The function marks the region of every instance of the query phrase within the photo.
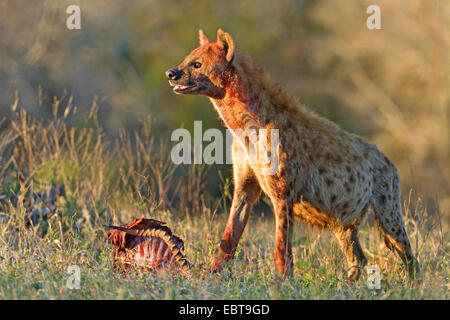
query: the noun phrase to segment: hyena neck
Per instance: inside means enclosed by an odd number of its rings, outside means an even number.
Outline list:
[[[225,96],[221,99],[210,98],[213,105],[228,128],[232,130],[240,129],[247,130],[250,128],[263,128],[272,127],[281,128],[285,123],[287,117],[293,117],[301,116],[305,111],[292,96],[283,91],[280,85],[272,81],[261,66],[257,65],[247,56],[237,56],[233,65],[220,80],[226,92]]]
[[[213,105],[228,128],[234,130],[241,129],[246,130],[252,127],[262,127],[264,124],[264,120],[260,115],[261,106],[259,102],[249,79],[243,71],[242,66],[236,62],[229,69],[225,71],[220,80],[222,86],[225,90],[225,95],[223,98],[219,99],[210,98]]]

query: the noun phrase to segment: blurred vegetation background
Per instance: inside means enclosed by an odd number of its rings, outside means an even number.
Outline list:
[[[405,198],[412,188],[422,198],[430,213],[440,208],[446,219],[450,219],[449,75],[450,63],[450,2],[434,0],[373,1],[357,0],[334,1],[330,0],[230,1],[207,0],[187,1],[134,0],[130,1],[108,0],[79,0],[75,3],[81,7],[81,30],[67,30],[66,25],[66,9],[73,1],[0,0],[0,117],[11,117],[11,104],[19,97],[20,107],[37,117],[53,118],[54,96],[58,97],[61,105],[73,107],[68,121],[74,125],[83,125],[93,105],[98,109],[98,119],[104,134],[112,139],[119,137],[120,128],[130,131],[143,128],[143,119],[151,117],[153,135],[170,142],[170,132],[179,127],[193,128],[193,120],[203,120],[203,129],[223,127],[206,97],[175,96],[165,80],[164,71],[180,62],[198,43],[197,31],[201,28],[211,39],[215,39],[216,30],[220,27],[232,35],[238,50],[250,53],[272,76],[310,108],[379,146],[399,168]],[[382,30],[368,30],[366,26],[366,8],[371,4],[380,5]],[[231,175],[230,167],[220,166],[208,171],[208,190],[220,193],[217,169],[222,170],[224,180]]]

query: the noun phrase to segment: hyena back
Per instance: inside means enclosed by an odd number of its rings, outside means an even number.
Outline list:
[[[273,205],[276,221],[276,235],[275,262],[278,272],[284,276],[292,274],[293,262],[289,228],[295,219],[316,227],[329,229],[334,233],[347,259],[349,279],[356,281],[367,261],[358,239],[358,228],[367,216],[370,208],[374,210],[377,224],[388,248],[398,253],[406,265],[411,276],[417,269],[403,220],[400,181],[396,169],[389,159],[374,146],[343,130],[333,123],[309,111],[268,77],[261,67],[253,63],[250,57],[236,53],[231,36],[219,29],[216,42],[210,42],[200,29],[200,46],[191,52],[180,65],[167,71],[166,75],[176,94],[195,94],[207,96],[230,131],[257,129],[279,129],[279,142],[277,150],[269,150],[278,154],[278,166],[275,174],[263,174],[265,164],[248,161],[249,145],[237,137],[233,142],[233,166],[234,192],[232,205],[218,253],[210,268],[215,271],[232,258],[254,205],[262,191],[269,197]]]

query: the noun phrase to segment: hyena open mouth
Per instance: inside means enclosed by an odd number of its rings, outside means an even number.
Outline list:
[[[195,86],[193,85],[177,85],[173,88],[173,92],[178,93],[183,93],[187,91],[191,91],[189,90],[195,88]]]
[[[169,81],[169,84],[174,88],[172,89],[174,93],[179,94],[192,93],[193,89],[194,89],[198,86],[194,84],[178,84],[171,81]]]

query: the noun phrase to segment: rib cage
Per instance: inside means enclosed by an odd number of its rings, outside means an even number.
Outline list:
[[[126,226],[109,226],[108,239],[114,246],[114,252],[113,256],[115,268],[125,273],[133,269],[137,271],[150,270],[157,270],[164,268],[177,267],[178,272],[184,273],[189,270],[192,266],[184,254],[184,243],[180,238],[172,234],[171,230],[162,222],[157,220],[141,218]]]

